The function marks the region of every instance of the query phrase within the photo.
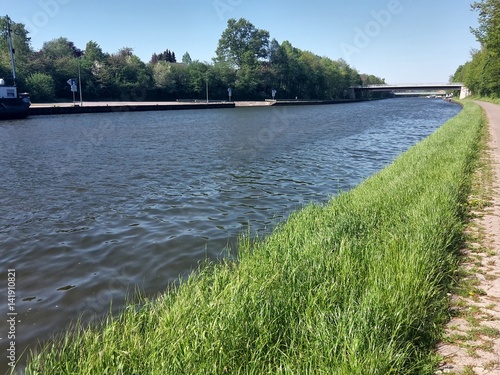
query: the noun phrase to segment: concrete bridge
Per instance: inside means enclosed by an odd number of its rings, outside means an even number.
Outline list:
[[[359,98],[361,93],[369,91],[374,92],[385,92],[408,91],[433,91],[437,90],[460,91],[460,99],[464,99],[466,97],[470,95],[470,93],[467,87],[465,87],[463,83],[440,83],[436,84],[399,84],[397,85],[383,84],[360,86],[354,86],[349,89],[351,98],[354,99]]]

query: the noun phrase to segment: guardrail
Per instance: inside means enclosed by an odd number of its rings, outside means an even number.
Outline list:
[[[456,82],[458,83],[453,82],[455,83],[430,83],[398,84],[375,84],[360,86],[354,86],[350,88],[371,88],[400,87],[404,88],[407,87],[451,87],[464,86],[464,84],[462,83]]]

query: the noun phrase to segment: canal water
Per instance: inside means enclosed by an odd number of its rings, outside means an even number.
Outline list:
[[[171,283],[189,274],[204,259],[218,260],[234,250],[238,235],[243,232],[265,234],[291,213],[310,202],[325,202],[339,192],[352,188],[393,161],[397,156],[431,133],[460,111],[460,107],[442,100],[424,99],[392,99],[383,101],[336,105],[289,107],[275,107],[44,116],[0,122],[0,297],[0,369],[6,367],[9,344],[9,312],[16,312],[15,337],[17,357],[25,349],[62,331],[72,321],[79,318],[86,322],[102,318],[109,312],[113,300],[113,312],[121,308],[126,295],[133,295],[137,289],[150,296],[162,291]],[[8,270],[15,270],[15,300],[8,300]]]

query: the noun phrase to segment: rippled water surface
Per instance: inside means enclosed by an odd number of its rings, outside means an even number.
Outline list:
[[[0,275],[0,350],[7,352],[7,269],[16,269],[17,352],[62,330],[70,321],[82,316],[86,322],[109,313],[111,299],[115,310],[120,308],[125,295],[139,288],[149,295],[162,291],[168,283],[188,274],[205,258],[218,259],[226,254],[225,248],[234,247],[238,234],[246,231],[265,233],[295,210],[312,201],[324,202],[339,191],[349,189],[393,161],[395,157],[428,135],[460,111],[460,107],[441,100],[419,99],[395,99],[383,101],[323,106],[247,108],[182,111],[120,113],[32,117],[25,120],[0,122]],[[0,358],[0,368],[4,367],[6,359],[3,353]]]

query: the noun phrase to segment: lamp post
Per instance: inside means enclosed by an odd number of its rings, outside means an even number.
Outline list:
[[[78,85],[80,88],[80,106],[84,105],[83,104],[82,95],[82,76],[80,70],[80,58],[78,58]]]
[[[208,105],[209,101],[209,91],[208,80],[208,76],[207,74],[206,83],[206,102]]]
[[[80,104],[81,107],[83,105],[82,94],[81,76],[81,66],[80,68],[81,62],[81,56],[83,55],[80,55],[78,59],[78,68],[79,86]]]

